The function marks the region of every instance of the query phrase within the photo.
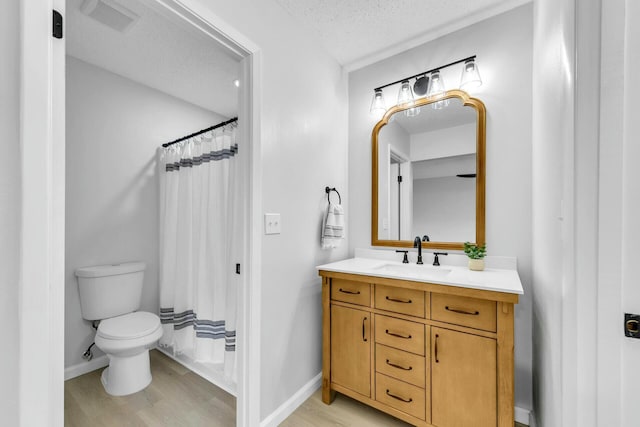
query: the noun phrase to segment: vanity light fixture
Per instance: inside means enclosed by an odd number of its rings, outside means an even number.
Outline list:
[[[386,110],[386,106],[384,102],[383,89],[395,85],[400,84],[397,105],[405,107],[411,107],[415,99],[414,96],[418,97],[429,96],[427,97],[442,95],[446,90],[440,71],[451,66],[464,63],[460,85],[460,89],[468,89],[480,86],[482,83],[478,70],[476,55],[452,62],[391,83],[375,88],[370,110],[372,115],[381,116]],[[432,104],[433,109],[439,109],[449,105],[449,100],[441,100]],[[420,108],[410,108],[405,111],[406,116],[415,116],[420,112]],[[413,92],[409,81],[415,79],[413,87]]]

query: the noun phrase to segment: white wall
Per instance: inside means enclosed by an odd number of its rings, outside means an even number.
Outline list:
[[[486,237],[489,255],[517,256],[519,273],[523,283],[525,293],[516,309],[515,342],[515,399],[517,406],[528,409],[532,408],[531,370],[532,366],[531,318],[532,314],[531,217],[531,78],[532,56],[532,6],[529,4],[465,28],[349,74],[349,191],[352,196],[350,218],[350,249],[370,246],[370,214],[371,132],[376,120],[368,114],[373,88],[476,53],[483,86],[473,93],[486,104],[487,114]],[[449,79],[448,86],[458,84]]]
[[[568,265],[573,253],[571,246],[572,214],[572,196],[567,174],[571,173],[574,115],[574,15],[572,0],[559,1],[535,1],[534,14],[533,123],[533,150],[532,154],[533,174],[533,248],[534,314],[533,331],[534,353],[534,403],[537,424],[541,426],[563,426],[563,406],[571,397],[565,381],[562,362],[563,342],[563,294],[567,292],[566,285],[571,280]],[[571,419],[570,424],[576,423],[576,419]]]
[[[475,241],[475,188],[476,180],[449,176],[444,177],[413,180],[413,225],[412,236],[428,234],[431,241],[456,241],[460,242]]]
[[[469,154],[476,152],[476,122],[457,126],[411,135],[411,161],[417,161],[445,157]]]
[[[88,321],[81,318],[77,281],[73,272],[78,267],[130,261],[143,261],[147,264],[141,310],[158,313],[158,252],[159,208],[156,162],[156,150],[160,144],[220,122],[223,118],[216,114],[69,56],[67,66],[66,229],[65,367],[83,363],[82,354],[93,341],[95,334]],[[103,353],[94,348],[95,358]]]
[[[19,327],[18,308],[19,304],[20,236],[21,199],[19,117],[19,2],[9,2],[4,5],[3,12],[0,16],[0,52],[2,56],[2,71],[0,75],[0,138],[4,165],[0,169],[0,253],[0,322],[5,326],[3,334],[3,351],[0,360],[0,410],[5,425],[18,425],[19,351]]]
[[[279,212],[282,216],[282,234],[263,236],[261,284],[262,290],[261,355],[261,414],[264,419],[321,371],[321,282],[313,266],[345,258],[347,254],[347,242],[338,250],[322,251],[319,242],[321,218],[326,206],[325,186],[337,187],[341,194],[347,217],[353,204],[347,186],[347,101],[346,82],[340,65],[327,54],[307,28],[293,21],[290,15],[272,0],[239,0],[232,2],[221,0],[196,0],[258,45],[261,50],[261,118],[262,196],[263,212]]]

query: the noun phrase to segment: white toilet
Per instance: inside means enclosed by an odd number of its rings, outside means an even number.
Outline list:
[[[109,367],[104,370],[101,377],[103,386],[108,394],[116,396],[128,395],[142,390],[152,382],[148,351],[156,346],[163,333],[159,317],[152,313],[135,311],[140,307],[145,265],[141,262],[130,262],[119,264],[78,268],[75,273],[78,278],[82,317],[88,320],[101,320],[95,338],[95,345],[106,353],[109,359]]]

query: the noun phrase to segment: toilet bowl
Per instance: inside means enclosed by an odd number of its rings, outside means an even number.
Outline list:
[[[160,321],[157,315],[146,312],[135,312],[103,320],[100,324],[95,339],[96,346],[106,353],[109,359],[109,366],[102,373],[101,380],[106,392],[111,395],[120,396],[131,394],[140,391],[149,385],[152,379],[150,370],[148,350],[155,347],[162,334]]]
[[[137,311],[140,307],[145,266],[142,261],[78,268],[77,273],[82,315],[84,319],[93,321],[100,320],[95,339],[95,345],[109,357],[109,367],[102,372],[101,380],[106,392],[115,396],[122,396],[137,392],[148,386],[152,381],[149,359],[149,349],[154,348],[163,333],[159,317],[153,313]]]

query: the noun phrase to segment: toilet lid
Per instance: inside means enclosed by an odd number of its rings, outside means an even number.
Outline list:
[[[146,312],[135,312],[107,319],[101,321],[98,328],[97,334],[105,338],[116,339],[132,339],[142,337],[150,334],[160,327],[160,320],[158,316],[152,313]]]

